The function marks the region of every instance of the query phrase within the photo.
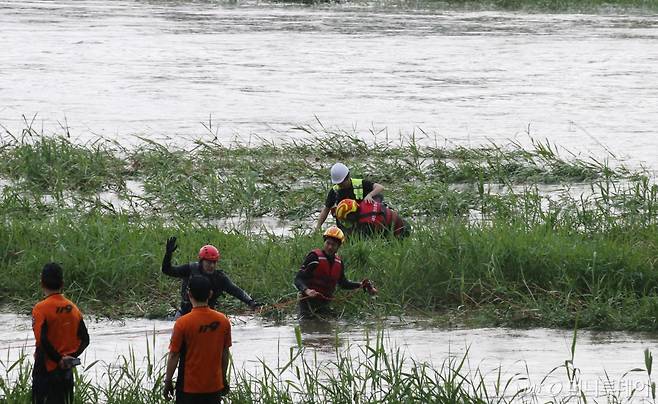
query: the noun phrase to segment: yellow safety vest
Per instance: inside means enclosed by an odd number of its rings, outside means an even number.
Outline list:
[[[358,202],[359,201],[363,200],[364,197],[363,192],[363,180],[354,178],[352,179],[351,179],[353,191],[354,191],[355,198]],[[332,186],[333,189],[336,193],[337,194],[341,188],[337,184]]]

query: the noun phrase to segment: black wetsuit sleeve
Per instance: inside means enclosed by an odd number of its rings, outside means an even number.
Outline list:
[[[344,289],[356,289],[360,287],[361,287],[361,283],[348,280],[345,275],[345,272],[343,264],[341,262],[342,267],[341,274],[340,278],[338,282],[339,286]]]
[[[319,260],[317,254],[310,252],[306,257],[295,277],[294,282],[295,287],[301,292],[302,292],[308,288],[308,283],[313,276],[315,270],[319,264]]]
[[[250,305],[254,300],[242,289],[233,283],[229,277],[222,271],[218,271],[220,283],[223,290],[230,295],[238,299],[244,303]]]
[[[75,352],[70,355],[76,357],[80,356],[83,352],[88,346],[90,342],[90,340],[87,328],[83,320],[80,320],[77,335],[80,340],[80,344],[78,348]]]
[[[45,320],[41,330],[41,346],[47,357],[52,360],[58,363],[61,360],[62,356],[53,346],[48,339],[47,334],[48,328],[48,324]]]
[[[330,189],[325,200],[325,207],[328,208],[332,208],[336,203],[336,197],[337,199],[336,192],[332,189]]]
[[[165,254],[162,265],[162,272],[166,275],[178,278],[186,278],[190,276],[191,266],[189,263],[178,266],[171,266],[171,254]]]

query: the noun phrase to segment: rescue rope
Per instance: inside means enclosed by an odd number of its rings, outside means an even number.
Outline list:
[[[297,296],[297,297],[286,300],[285,301],[262,306],[255,310],[255,314],[261,315],[277,310],[282,310],[295,303],[298,303],[308,299],[314,298],[310,296]],[[320,293],[316,298],[323,300],[337,302],[345,302],[349,300],[358,293],[361,287],[348,291],[345,296],[333,297],[328,297]]]

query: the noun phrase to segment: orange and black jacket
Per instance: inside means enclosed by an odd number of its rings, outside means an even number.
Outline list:
[[[170,352],[180,352],[177,383],[177,389],[181,389],[185,393],[215,393],[224,389],[225,374],[223,374],[222,363],[224,352],[232,345],[231,334],[231,326],[227,316],[205,306],[192,308],[191,312],[179,318],[175,323],[169,347]]]
[[[308,288],[313,289],[323,294],[324,297],[329,298],[333,296],[337,285],[345,289],[357,289],[362,285],[358,282],[354,282],[347,279],[345,275],[343,262],[339,256],[328,257],[321,249],[315,249],[308,254],[296,276],[294,283],[297,289],[302,292]]]
[[[51,372],[58,368],[58,364],[62,357],[67,355],[77,357],[84,351],[89,344],[89,336],[81,313],[76,305],[59,293],[48,296],[33,307],[32,315],[33,330],[36,342],[34,374],[42,374],[46,372]]]

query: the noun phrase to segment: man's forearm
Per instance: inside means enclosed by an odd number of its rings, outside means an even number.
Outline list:
[[[316,224],[316,230],[319,230],[324,222],[325,222],[328,216],[330,210],[326,207],[323,207],[322,212],[321,210],[320,215]]]
[[[168,252],[166,252],[163,258],[161,269],[164,274],[170,275],[172,270],[171,259],[172,261],[172,253]]]
[[[225,389],[227,386],[228,380],[227,376],[230,353],[229,348],[224,348],[224,351],[222,357],[222,371],[223,381],[225,385]]]
[[[302,277],[298,275],[298,276],[295,277],[294,281],[294,285],[299,291],[303,293],[307,288],[307,284],[306,280],[302,279]]]
[[[176,352],[169,352],[167,362],[165,378],[165,382],[167,382],[171,381],[176,368],[180,357],[180,353]]]
[[[384,187],[380,184],[376,183],[373,186],[373,190],[369,193],[370,197],[373,197],[379,194],[384,191]]]

